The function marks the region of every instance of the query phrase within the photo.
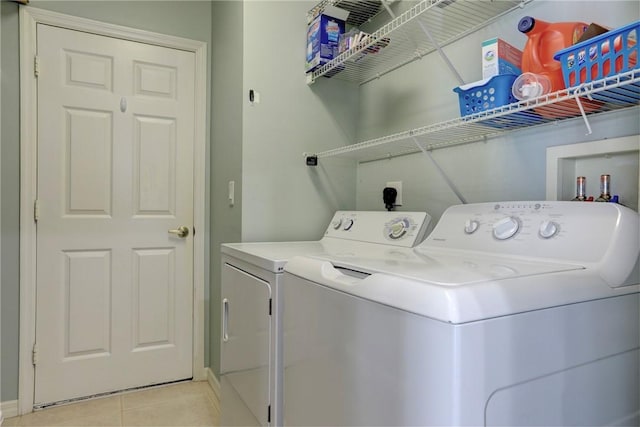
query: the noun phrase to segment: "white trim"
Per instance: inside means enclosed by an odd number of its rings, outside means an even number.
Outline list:
[[[18,400],[11,400],[13,401],[0,402],[0,411],[4,420],[14,417],[18,416]]]
[[[20,113],[21,177],[20,258],[20,345],[18,409],[21,415],[33,411],[34,389],[34,372],[30,356],[35,339],[36,281],[36,228],[32,218],[33,202],[36,197],[36,154],[37,104],[36,81],[33,74],[33,61],[36,51],[36,25],[40,23],[107,36],[193,52],[195,56],[194,165],[194,226],[196,230],[194,240],[193,347],[193,380],[204,380],[206,376],[204,361],[204,317],[205,216],[206,106],[207,70],[207,42],[185,39],[57,13],[31,7],[20,7],[20,75],[21,109]]]
[[[213,372],[210,367],[206,367],[208,368],[205,368],[207,377],[207,380],[211,388],[216,396],[218,400],[219,403],[220,401],[220,397],[221,389],[220,384],[218,380]]]
[[[571,193],[563,192],[562,171],[563,173],[563,161],[583,159],[598,156],[609,156],[619,153],[627,153],[636,152],[640,157],[640,134],[622,137],[595,141],[583,143],[578,143],[548,147],[546,151],[546,200],[560,200],[573,196],[572,192],[575,188],[572,180]],[[640,177],[639,175],[638,190],[638,206],[631,206],[631,209],[640,210]]]

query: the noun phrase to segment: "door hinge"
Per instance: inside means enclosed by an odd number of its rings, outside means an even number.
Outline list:
[[[39,76],[40,69],[39,64],[39,58],[40,57],[36,56],[34,58],[34,76],[37,77]]]
[[[271,405],[269,405],[268,408],[267,413],[268,411],[267,416],[267,422],[270,423],[271,423]]]
[[[39,219],[39,201],[36,199],[34,202],[34,222],[36,222],[37,223]]]
[[[271,317],[272,313],[272,300],[270,297],[269,302],[268,312]]]
[[[33,366],[36,366],[38,362],[38,347],[37,343],[34,343],[32,353],[32,362]]]

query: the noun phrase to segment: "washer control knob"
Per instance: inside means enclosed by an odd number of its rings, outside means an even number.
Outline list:
[[[543,239],[548,239],[554,236],[558,233],[559,229],[558,224],[552,221],[548,220],[544,220],[540,225],[538,232],[540,237],[545,238]]]
[[[347,219],[344,221],[343,230],[347,231],[351,229],[354,224],[354,220],[352,219]]]
[[[465,222],[464,231],[467,234],[473,234],[478,229],[480,224],[477,220],[473,220],[469,219]]]
[[[519,230],[520,224],[517,218],[513,217],[507,217],[500,220],[494,224],[493,229],[493,234],[496,239],[501,240],[506,240],[514,236]]]
[[[342,218],[338,218],[333,221],[332,224],[333,229],[338,230],[342,224]]]

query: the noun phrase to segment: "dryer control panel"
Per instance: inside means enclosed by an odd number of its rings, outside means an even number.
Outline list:
[[[423,240],[429,228],[431,217],[423,212],[350,211],[337,211],[325,232],[325,237],[335,238],[355,241],[407,247],[413,247]]]
[[[543,201],[515,202],[482,203],[453,206],[445,211],[434,230],[419,248],[464,250],[481,252],[485,254],[522,257],[559,262],[565,262],[596,267],[604,274],[619,269],[621,275],[633,268],[637,261],[640,250],[640,218],[635,211],[614,203]]]

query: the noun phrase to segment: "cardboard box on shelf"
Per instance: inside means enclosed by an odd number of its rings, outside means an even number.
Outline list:
[[[522,73],[521,69],[522,51],[499,38],[493,38],[482,42],[482,70],[483,80],[497,75],[506,74],[513,74],[518,75]]]
[[[306,71],[309,72],[320,66],[325,64],[335,58],[339,53],[339,36],[345,32],[345,21],[348,15],[347,11],[335,7],[327,6],[324,11],[312,20],[307,27],[307,34]]]

